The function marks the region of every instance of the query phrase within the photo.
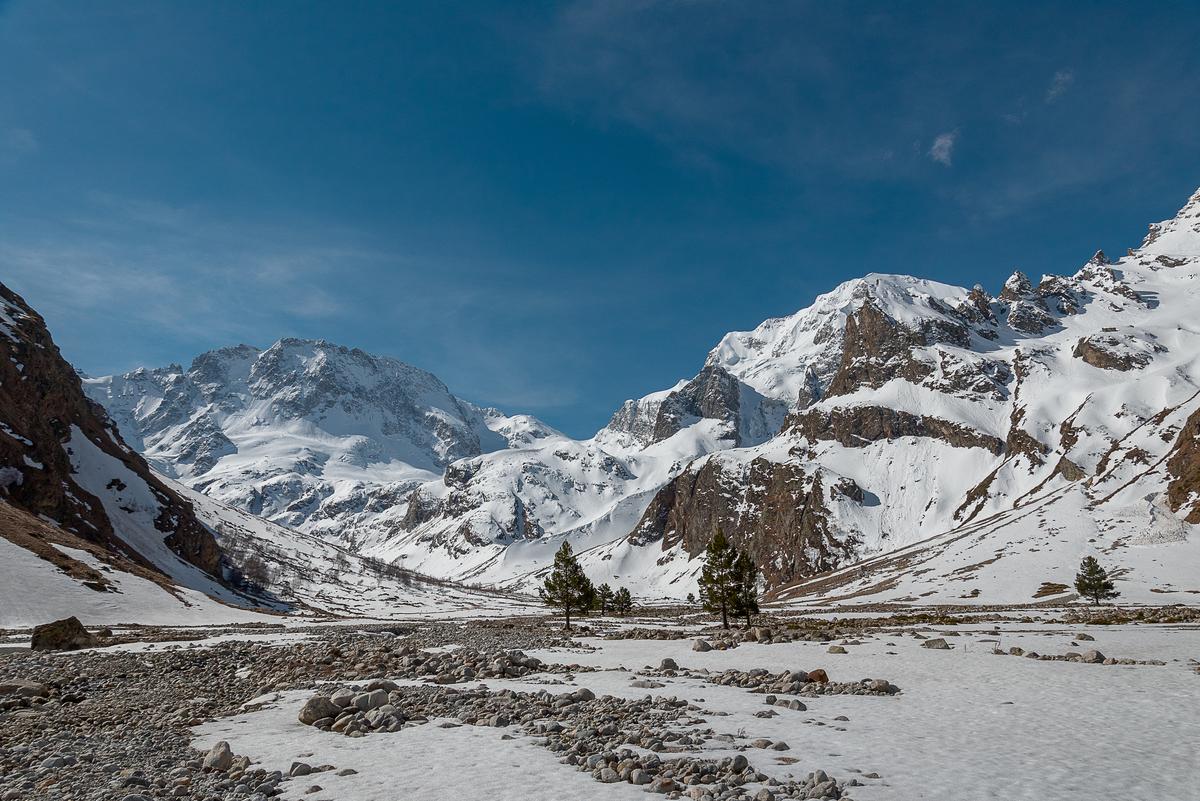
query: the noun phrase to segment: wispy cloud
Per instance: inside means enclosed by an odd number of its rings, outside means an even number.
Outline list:
[[[23,232],[19,238],[10,234],[0,246],[0,262],[5,274],[44,299],[42,309],[50,315],[116,315],[169,330],[173,336],[246,337],[260,330],[263,319],[328,318],[344,313],[346,307],[327,286],[340,269],[388,258],[389,254],[349,244],[334,244],[345,232],[300,232],[249,223],[231,224],[210,219],[198,211],[156,202],[96,193],[75,215],[55,226],[53,233]]]
[[[1070,70],[1064,69],[1060,69],[1054,75],[1049,86],[1046,91],[1045,98],[1045,103],[1052,103],[1068,91],[1073,84],[1075,79],[1074,73]]]
[[[953,154],[958,137],[958,130],[941,133],[934,140],[928,152],[929,157],[935,161],[948,167],[953,165]]]

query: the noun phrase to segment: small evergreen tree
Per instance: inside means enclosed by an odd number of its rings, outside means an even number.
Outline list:
[[[633,605],[632,598],[630,591],[626,587],[621,587],[616,590],[613,599],[613,607],[615,612],[623,617],[628,615],[632,610]]]
[[[580,608],[581,613],[588,614],[597,607],[598,601],[597,590],[595,586],[585,574],[582,576],[582,605]]]
[[[580,566],[569,543],[565,541],[555,555],[553,567],[550,574],[539,589],[539,594],[543,602],[562,611],[565,619],[565,629],[571,629],[571,611],[584,612],[592,603],[595,592],[593,585]]]
[[[736,576],[734,568],[737,554],[727,539],[722,529],[718,526],[706,550],[703,567],[699,581],[700,599],[706,611],[720,613],[723,627],[729,629],[728,617],[735,601],[736,591]]]
[[[734,564],[734,581],[733,600],[731,612],[736,616],[745,618],[746,626],[749,627],[751,623],[751,615],[759,612],[758,601],[758,570],[748,552],[740,550],[737,554]]]
[[[694,605],[696,603],[696,599],[694,594],[689,592],[686,598],[687,603],[690,605]]]
[[[1092,600],[1095,605],[1099,605],[1102,600],[1114,599],[1120,595],[1106,571],[1093,556],[1087,556],[1081,562],[1080,569],[1075,578],[1074,586],[1079,594]]]
[[[608,583],[604,583],[597,588],[596,595],[596,600],[599,604],[601,616],[607,614],[609,606],[613,604],[614,594],[612,589]]]

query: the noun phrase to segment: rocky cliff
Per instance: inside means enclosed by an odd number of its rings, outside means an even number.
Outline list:
[[[40,316],[19,296],[0,284],[0,420],[0,491],[8,504],[77,537],[164,572],[161,552],[147,552],[145,537],[157,538],[168,551],[215,578],[221,576],[221,553],[210,531],[196,519],[191,506],[152,474],[143,458],[125,444],[102,408],[85,397],[79,377],[61,355]]]

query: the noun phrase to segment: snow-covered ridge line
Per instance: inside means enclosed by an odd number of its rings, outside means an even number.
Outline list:
[[[1154,508],[1128,518],[1157,531],[1166,508],[1189,531],[1199,505],[1186,433],[1200,378],[1195,320],[1200,316],[1200,196],[1197,192],[1173,219],[1152,226],[1144,243],[1116,262],[1099,252],[1077,269],[1033,281],[1018,271],[995,294],[907,276],[875,273],[843,283],[798,312],[722,338],[694,378],[624,404],[591,440],[571,440],[530,418],[505,417],[457,400],[430,374],[323,342],[284,341],[265,351],[217,351],[184,370],[151,371],[89,382],[123,428],[134,427],[150,459],[190,487],[262,517],[337,541],[352,550],[440,576],[528,589],[562,538],[574,540],[594,577],[630,585],[644,595],[681,597],[694,590],[695,556],[717,524],[754,553],[770,582],[783,584],[860,558],[905,548],[1069,487],[1083,494],[1082,511],[1070,509],[1085,526],[1106,526],[1117,508]],[[1037,548],[1027,525],[1057,531],[1060,503],[1043,519],[1014,517],[1013,540]],[[1096,550],[1078,526],[1061,521],[1075,550]],[[978,598],[1010,590],[988,585]],[[1028,598],[1034,591],[1019,582],[1015,593]]]

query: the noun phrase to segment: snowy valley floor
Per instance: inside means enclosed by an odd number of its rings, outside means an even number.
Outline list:
[[[697,636],[716,643],[714,629],[689,624],[682,639],[612,639],[579,635],[570,643],[544,619],[502,623],[403,622],[383,631],[344,625],[250,632],[213,629],[182,642],[131,642],[81,653],[38,655],[17,651],[0,652],[0,684],[13,679],[65,685],[53,692],[84,696],[71,706],[58,699],[0,708],[0,798],[251,798],[262,777],[285,798],[315,801],[382,801],[386,799],[548,800],[646,798],[645,788],[625,782],[603,783],[569,765],[520,724],[456,725],[447,718],[352,737],[302,724],[296,716],[315,692],[364,688],[374,679],[393,679],[400,692],[429,683],[404,666],[419,649],[434,650],[443,668],[475,650],[489,654],[508,644],[552,667],[518,677],[459,682],[442,691],[452,696],[475,688],[561,695],[585,687],[602,698],[678,697],[693,704],[690,712],[664,729],[703,734],[691,751],[657,753],[662,760],[744,756],[764,779],[748,783],[746,797],[821,769],[841,782],[843,796],[863,801],[1157,798],[1184,801],[1200,797],[1200,715],[1200,622],[1157,624],[1083,625],[1065,622],[1062,610],[981,614],[936,622],[881,621],[857,630],[808,618],[805,631],[827,626],[837,637],[766,644],[747,641],[727,650],[693,651]],[[781,701],[800,700],[807,710],[765,704],[767,694],[706,681],[725,670],[825,671],[833,684],[881,678],[901,689],[896,695],[823,695],[775,693]],[[195,759],[222,740],[260,772],[253,782],[186,766],[188,739]],[[104,705],[150,694],[126,719],[178,739],[178,747],[143,753],[141,738],[107,731],[120,714]],[[1012,647],[1049,656],[1099,650],[1104,656],[1165,664],[1120,665],[1041,660],[1007,653]],[[647,632],[670,632],[672,624],[653,620],[587,622],[601,632],[640,626]],[[271,771],[287,774],[296,762],[333,769],[271,782]],[[787,743],[787,751],[753,746],[758,738]],[[714,786],[702,786],[682,796],[700,798]],[[941,636],[948,651],[922,645]],[[673,659],[679,670],[659,670],[664,659]],[[53,767],[56,755],[77,763]],[[147,781],[127,783],[139,768]],[[775,619],[774,632],[789,630]]]

